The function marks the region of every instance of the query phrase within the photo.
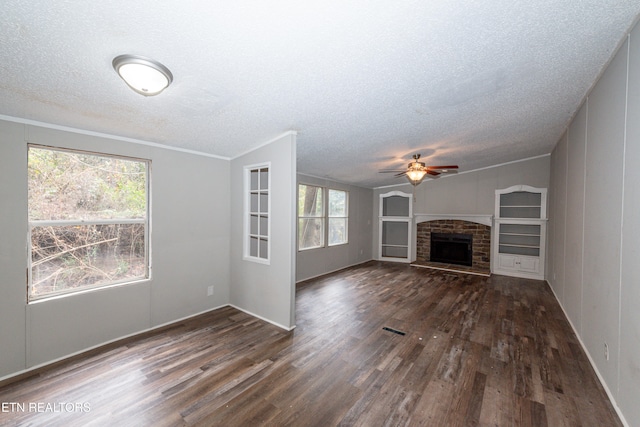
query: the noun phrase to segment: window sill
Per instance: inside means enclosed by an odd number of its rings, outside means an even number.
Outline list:
[[[152,279],[148,278],[123,282],[119,283],[115,283],[107,285],[88,288],[76,291],[62,293],[51,295],[43,296],[33,299],[27,301],[27,305],[36,304],[69,297],[79,295],[115,288],[146,283],[150,283]]]

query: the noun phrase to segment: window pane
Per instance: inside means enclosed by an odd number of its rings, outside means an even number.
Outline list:
[[[260,219],[260,233],[258,233],[262,236],[268,236],[269,232],[268,227],[268,217],[264,216],[261,216]]]
[[[329,235],[328,237],[329,241],[329,245],[343,244],[347,242],[347,218],[329,218]]]
[[[259,199],[260,197],[260,201],[259,212],[262,213],[267,213],[269,208],[269,195],[267,194],[260,194]]]
[[[299,249],[308,249],[323,246],[324,229],[323,227],[324,219],[306,218],[300,218],[299,221],[298,231],[299,243]]]
[[[259,188],[258,180],[259,178],[259,170],[255,169],[257,170],[251,170],[250,173],[250,190],[258,190]]]
[[[31,233],[32,255],[32,276],[31,297],[37,297],[52,293],[56,293],[145,278],[146,274],[145,247],[145,224],[110,224],[108,225],[42,226],[33,227]]]
[[[343,191],[329,189],[328,193],[329,201],[329,217],[347,217],[347,193]]]
[[[263,190],[268,190],[269,178],[268,172],[269,172],[268,168],[263,168],[259,170],[260,178],[260,189]]]
[[[258,255],[258,238],[256,237],[250,237],[250,245],[249,252],[250,256],[255,257],[259,256]]]
[[[259,230],[258,225],[259,227],[258,216],[256,215],[251,215],[250,218],[250,228],[249,233],[255,235],[259,234]]]
[[[319,217],[323,216],[323,212],[322,189],[319,187],[304,185],[299,185],[298,213],[300,217]]]
[[[29,220],[80,220],[145,218],[147,209],[146,202],[146,162],[74,152],[59,151],[30,147],[28,156],[29,196]]]
[[[259,242],[259,257],[264,259],[268,259],[268,242],[265,238],[261,238]]]

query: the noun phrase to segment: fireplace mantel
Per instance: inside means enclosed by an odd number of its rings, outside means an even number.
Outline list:
[[[459,220],[473,222],[485,225],[491,227],[493,222],[493,215],[473,214],[422,214],[418,213],[413,215],[415,225],[416,224],[427,221],[444,220]]]

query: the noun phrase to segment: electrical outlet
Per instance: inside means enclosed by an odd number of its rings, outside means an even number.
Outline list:
[[[214,286],[208,286],[207,291],[207,296],[212,296],[214,292]]]
[[[604,352],[605,360],[609,361],[609,350],[608,345],[605,341],[604,346]]]

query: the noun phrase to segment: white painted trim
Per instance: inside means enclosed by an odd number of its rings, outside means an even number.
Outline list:
[[[621,200],[620,225],[619,261],[618,305],[618,318],[617,320],[618,332],[617,336],[618,342],[616,358],[618,359],[616,376],[617,378],[617,394],[620,393],[621,365],[620,361],[621,355],[622,332],[623,292],[624,261],[623,252],[625,241],[625,196],[626,188],[625,184],[627,180],[626,170],[627,164],[627,146],[628,140],[627,135],[629,115],[628,117],[629,103],[629,82],[631,55],[631,38],[629,33],[627,39],[626,66],[625,97],[625,103],[623,145],[622,177]]]
[[[403,183],[401,184],[396,184],[384,186],[376,187],[373,188],[373,190],[380,190],[388,188],[392,188],[402,186],[409,186],[412,184],[408,183]]]
[[[259,145],[233,157],[232,157],[228,160],[234,160],[238,158],[246,155],[254,151],[259,149],[287,136],[293,135],[297,135],[297,131],[293,130],[289,130],[267,141],[260,144]]]
[[[379,238],[378,247],[378,260],[405,263],[410,263],[414,261],[413,252],[415,245],[413,234],[414,230],[413,215],[413,195],[399,191],[391,191],[379,195],[379,221],[378,234]],[[396,222],[407,223],[407,258],[383,256],[383,232],[384,224],[389,222]],[[408,216],[383,216],[384,210],[384,199],[391,197],[400,197],[408,199]]]
[[[306,281],[311,280],[327,275],[334,273],[359,265],[372,261],[376,261],[376,260],[372,258],[365,261],[358,262],[347,266],[341,267],[337,269],[325,272],[306,278],[300,280],[296,282],[296,285]]]
[[[324,181],[329,181],[333,183],[341,184],[342,185],[355,187],[369,189],[371,189],[367,187],[363,187],[356,185],[336,180],[331,178],[318,176],[300,172],[297,172],[297,176],[298,175]],[[308,184],[311,185],[318,185],[316,184]]]
[[[231,158],[192,150],[175,147],[148,141],[96,132],[58,125],[27,119],[19,118],[0,114],[0,120],[4,120],[12,122],[41,127],[51,129],[92,136],[111,139],[159,148],[186,153],[229,161]]]
[[[603,388],[605,391],[612,405],[624,426],[626,427],[630,426],[626,420],[613,395],[603,377],[599,371],[595,363],[582,339],[558,297],[548,280],[544,280],[551,291],[563,312],[565,318],[569,323],[574,333],[586,355]]]
[[[493,215],[479,214],[414,214],[414,223],[417,224],[423,222],[433,221],[438,220],[459,220],[472,222],[482,224],[491,227],[493,223]]]
[[[272,223],[272,170],[271,161],[248,165],[243,166],[243,189],[244,193],[243,216],[243,260],[267,265],[271,264]],[[260,170],[265,168],[268,170],[267,197],[268,195],[267,224],[267,258],[254,257],[250,255],[250,246],[249,242],[251,215],[251,171],[256,169]]]
[[[228,306],[232,307],[247,314],[251,316],[259,319],[276,326],[287,331],[291,331],[291,330],[295,329],[296,325],[294,325],[291,327],[287,327],[271,320],[256,314],[237,306],[233,304],[228,304]]]
[[[81,354],[110,344],[118,341],[146,333],[167,326],[177,323],[229,306],[231,304],[224,304],[219,306],[206,310],[190,315],[158,325],[116,338],[63,356],[43,363],[38,364],[23,370],[9,374],[0,378],[0,382],[10,378],[18,376],[65,360]]]
[[[413,264],[413,263],[409,265],[412,267],[417,267],[426,269],[430,269],[444,271],[452,272],[462,274],[467,274],[480,276],[485,277],[490,277],[490,275],[491,274],[468,271],[458,270],[450,268],[445,268],[432,266],[428,266],[419,264]]]

